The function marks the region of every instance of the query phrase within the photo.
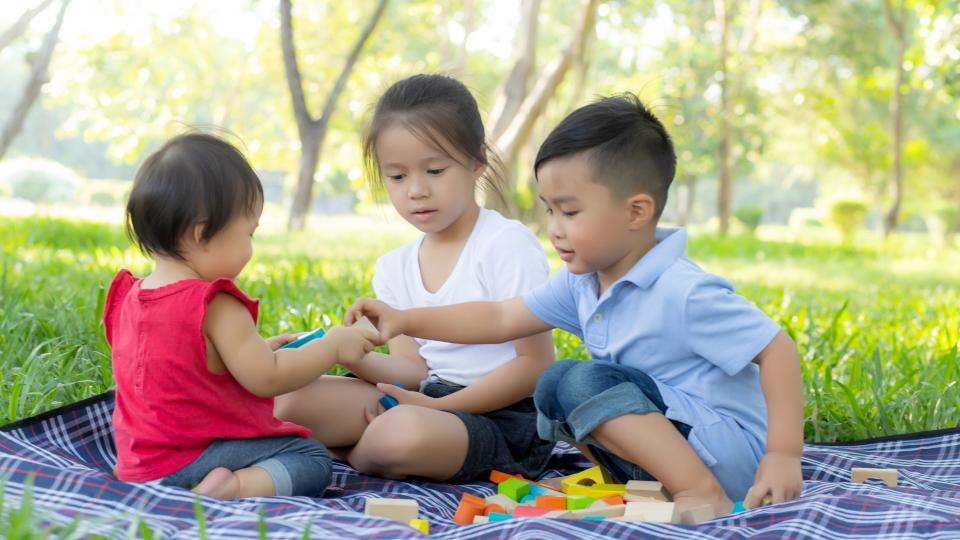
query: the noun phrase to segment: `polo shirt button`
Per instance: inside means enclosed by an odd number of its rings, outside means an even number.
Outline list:
[[[596,322],[600,322],[604,319],[603,318],[602,314],[596,314],[594,317],[594,321]]]

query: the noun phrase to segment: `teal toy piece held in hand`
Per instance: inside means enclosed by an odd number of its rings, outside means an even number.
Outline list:
[[[325,335],[325,331],[321,328],[312,332],[286,344],[277,349],[298,348],[309,342],[322,337]]]

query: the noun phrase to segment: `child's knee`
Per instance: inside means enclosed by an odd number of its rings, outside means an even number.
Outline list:
[[[401,466],[417,459],[423,455],[423,450],[430,442],[426,432],[423,428],[421,419],[416,413],[416,407],[398,405],[373,420],[366,429],[360,443],[363,451],[365,461],[378,470]]]
[[[563,415],[563,411],[559,409],[557,401],[558,389],[567,372],[583,361],[576,360],[560,360],[553,363],[539,378],[534,394],[534,402],[538,411],[550,418],[556,419]]]

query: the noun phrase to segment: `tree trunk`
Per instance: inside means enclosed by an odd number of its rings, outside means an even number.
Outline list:
[[[55,48],[58,42],[59,34],[65,15],[66,10],[71,0],[63,0],[56,20],[53,27],[45,36],[40,49],[34,57],[31,63],[31,73],[23,92],[14,110],[0,134],[0,158],[3,157],[22,128],[23,124],[30,109],[38,97],[42,87],[48,80],[48,68]]]
[[[301,145],[301,158],[296,189],[292,202],[287,226],[289,230],[299,230],[304,228],[312,201],[314,178],[328,124],[340,96],[363,48],[375,29],[386,8],[387,0],[379,0],[374,12],[352,48],[338,77],[325,102],[321,115],[317,118],[312,117],[307,106],[303,90],[302,77],[298,66],[293,34],[292,11],[292,0],[280,0],[281,32],[281,42],[287,82],[291,97]]]
[[[684,227],[693,222],[695,218],[694,213],[697,177],[693,176],[685,175],[684,180],[678,187],[678,225]]]
[[[450,71],[451,75],[457,78],[461,77],[467,72],[468,54],[468,42],[471,35],[475,29],[477,17],[477,8],[475,0],[465,0],[465,4],[463,8],[464,20],[463,28],[464,32],[463,38],[457,49],[457,54]]]
[[[720,86],[720,109],[721,123],[719,153],[719,187],[718,202],[719,234],[724,237],[728,234],[731,214],[732,192],[732,173],[730,160],[731,134],[728,87],[728,72],[727,68],[729,48],[729,20],[726,9],[725,0],[714,0],[714,7],[717,21],[720,28],[720,65],[719,70],[721,75]]]
[[[28,10],[21,15],[15,23],[0,35],[0,52],[21,35],[23,34],[31,21],[35,16],[46,9],[55,0],[44,0],[37,6]]]
[[[596,10],[599,0],[585,0],[575,32],[568,46],[546,66],[536,82],[501,135],[494,141],[503,161],[505,170],[510,171],[516,169],[519,150],[529,137],[535,121],[539,118],[551,98],[577,56],[583,53],[585,41],[594,25]],[[514,184],[505,186],[508,193],[514,189]],[[507,212],[511,215],[515,212]]]
[[[887,22],[893,31],[896,39],[896,64],[894,82],[889,105],[890,119],[891,150],[893,158],[889,190],[891,201],[883,221],[883,230],[884,236],[888,236],[896,230],[898,223],[903,194],[902,149],[903,127],[902,103],[903,99],[902,87],[904,76],[904,70],[903,66],[906,47],[906,39],[905,32],[906,16],[904,2],[901,0],[899,7],[899,17],[894,14],[890,0],[885,0],[884,5]]]

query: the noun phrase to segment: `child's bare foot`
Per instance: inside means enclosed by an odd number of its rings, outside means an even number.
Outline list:
[[[712,507],[713,517],[725,516],[731,513],[733,507],[733,503],[725,494],[722,489],[707,489],[705,490],[688,490],[674,494],[674,502],[676,506],[677,514],[683,517],[685,512],[707,506]],[[689,516],[697,516],[706,517],[701,509],[699,512],[690,512]],[[713,519],[711,516],[705,519]],[[687,523],[687,519],[682,522]],[[697,518],[692,520],[696,522]]]
[[[238,498],[241,487],[241,482],[235,473],[224,467],[217,467],[209,472],[204,478],[192,491],[198,494],[224,500],[229,500]]]

